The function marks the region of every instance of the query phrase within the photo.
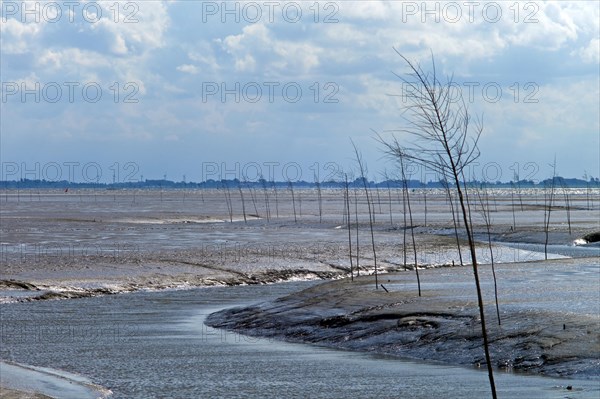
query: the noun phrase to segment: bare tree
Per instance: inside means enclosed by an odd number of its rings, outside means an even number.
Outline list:
[[[261,174],[260,180],[261,186],[262,184],[264,198],[265,204],[265,211],[268,223],[270,220],[270,206],[268,192],[267,183]]]
[[[477,144],[483,128],[482,122],[478,120],[472,123],[471,116],[463,98],[456,99],[456,90],[460,90],[450,76],[444,84],[436,75],[436,65],[432,54],[431,58],[432,72],[426,72],[420,64],[412,62],[395,50],[408,66],[410,71],[407,78],[397,75],[404,84],[405,92],[402,97],[406,103],[403,116],[407,126],[395,132],[409,135],[414,140],[407,146],[401,145],[394,134],[387,140],[378,135],[378,139],[384,146],[384,151],[393,158],[402,158],[419,164],[436,172],[443,177],[452,180],[457,193],[469,246],[476,289],[484,349],[492,398],[497,398],[485,318],[485,311],[479,276],[474,237],[469,219],[467,189],[463,176],[464,169],[478,158],[479,152]]]
[[[443,186],[446,191],[451,211],[456,241],[458,253],[459,257],[460,265],[463,266],[463,261],[458,230],[459,219],[457,221],[456,213],[454,207],[451,191],[447,179],[442,179],[441,181]]]
[[[390,183],[390,178],[387,173],[387,171],[384,171],[382,175],[386,182],[387,190],[388,194],[389,208],[390,228],[394,229],[393,228],[392,205],[392,201]]]
[[[427,205],[427,192],[426,183],[423,183],[423,191],[424,209],[424,227],[428,226],[427,225],[427,210],[428,212]]]
[[[369,194],[369,190],[367,184],[367,179],[366,177],[367,173],[366,166],[364,163],[361,155],[353,141],[351,140],[355,153],[361,179],[363,184],[367,202],[369,217],[369,221],[371,236],[372,247],[374,263],[375,286],[378,290],[378,275],[377,262],[375,242],[374,238],[373,219],[373,214],[375,210],[371,211],[371,203]]]
[[[242,203],[242,207],[243,213],[244,222],[247,223],[247,218],[246,214],[245,201],[242,190],[241,184],[238,179],[238,188],[240,195]]]
[[[511,204],[513,221],[512,230],[515,231],[516,229],[516,225],[515,208],[515,204],[514,195],[515,187],[513,182],[511,180]]]
[[[408,186],[408,182],[407,177],[405,171],[405,164],[404,157],[400,154],[398,154],[397,158],[400,168],[401,175],[405,194],[404,194],[408,211],[409,216],[410,228],[412,240],[413,253],[414,259],[414,269],[416,274],[418,289],[418,294],[420,298],[421,292],[420,278],[418,268],[418,264],[416,243],[414,231],[415,227],[413,223],[412,211]],[[404,221],[405,219],[404,232],[404,267],[406,267],[406,232],[407,228],[406,223],[406,213],[405,211]]]
[[[349,248],[350,268],[351,280],[353,281],[354,274],[353,273],[352,245],[351,228],[350,215],[350,203],[349,190],[348,177],[345,173],[345,203],[347,214],[347,222],[348,238]]]
[[[358,189],[355,184],[354,190],[355,206],[355,214],[356,236],[356,264],[357,276],[360,276],[360,269],[359,264],[360,266],[359,237],[359,229],[358,206]]]
[[[521,211],[522,212],[524,211],[524,207],[523,203],[521,186],[519,174],[517,170],[514,174],[514,178],[516,182],[517,189],[517,193],[519,198]]]
[[[393,228],[392,206],[392,201],[391,190],[389,180],[386,179],[386,182],[388,194],[389,209],[390,223],[390,227]]]
[[[583,178],[586,182],[586,198],[587,208],[588,210],[591,209],[590,206],[590,185],[589,183],[587,171],[584,170],[584,173]]]
[[[259,218],[260,216],[257,207],[256,202],[256,198],[255,191],[253,187],[250,183],[246,182],[246,183],[248,187],[251,198],[255,212],[255,217]]]
[[[486,227],[488,240],[488,247],[489,249],[491,266],[494,283],[494,289],[496,309],[498,324],[501,325],[501,321],[499,308],[498,293],[497,282],[494,263],[494,257],[492,244],[491,237],[491,215],[489,201],[489,195],[484,185],[480,190],[476,191],[477,196],[480,204],[481,209],[481,213]]]
[[[288,180],[288,186],[291,192],[292,201],[294,216],[294,220],[296,224],[297,222],[296,207],[294,193],[293,184],[291,180]]]
[[[376,182],[375,186],[377,195],[378,206],[379,210],[379,214],[383,213],[382,212],[381,205],[381,200],[380,195],[379,186]]]
[[[233,210],[231,197],[229,187],[226,180],[222,180],[222,184],[224,188],[224,194],[231,224],[233,221]]]
[[[271,185],[272,185],[275,198],[276,217],[278,220],[279,218],[278,199],[277,187],[274,180],[271,181]]]
[[[403,267],[407,270],[407,237],[406,239],[407,233],[407,216],[408,212],[406,204],[407,190],[407,184],[406,179],[402,179],[402,194],[403,216]]]
[[[565,203],[567,220],[568,224],[569,235],[571,235],[572,234],[571,221],[570,202],[568,190],[567,186],[564,180],[561,177],[560,181]]]
[[[550,217],[553,205],[555,185],[556,175],[556,157],[555,155],[553,164],[550,164],[553,170],[552,177],[550,184],[550,192],[548,195],[546,192],[547,190],[545,188],[544,197],[544,201],[545,205],[544,210],[544,226],[545,236],[544,249],[545,259],[548,260],[548,254],[547,249],[549,241],[549,235]]]
[[[316,173],[314,174],[315,184],[317,189],[318,205],[319,219],[319,223],[322,223],[322,196],[321,185],[319,181],[319,179]]]

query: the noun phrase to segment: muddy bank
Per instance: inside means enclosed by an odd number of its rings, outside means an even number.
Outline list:
[[[584,240],[588,243],[593,243],[600,242],[600,231],[595,231],[597,232],[590,233],[584,236],[583,239]]]
[[[346,349],[471,366],[483,366],[484,360],[480,326],[471,269],[467,267],[423,270],[421,274],[423,297],[418,297],[413,273],[394,273],[381,276],[380,280],[389,292],[382,289],[375,290],[373,276],[362,277],[352,282],[346,279],[324,283],[290,296],[244,308],[234,308],[211,314],[206,322],[209,326],[233,330],[244,334]],[[586,379],[600,378],[600,319],[597,258],[498,265],[501,326],[498,325],[489,268],[485,266],[481,268],[493,363],[498,369]]]
[[[0,399],[52,399],[51,397],[38,393],[19,391],[6,388],[0,387]]]
[[[0,290],[5,289],[13,290],[17,289],[22,291],[17,295],[5,297],[7,302],[25,302],[47,300],[82,298],[138,291],[144,289],[161,290],[159,289],[187,288],[203,286],[227,286],[269,284],[297,280],[323,280],[341,277],[341,272],[314,271],[299,269],[286,270],[268,270],[253,274],[239,273],[232,277],[213,277],[201,278],[197,276],[182,277],[166,276],[157,276],[153,279],[131,283],[112,284],[107,287],[81,287],[55,286],[42,284],[38,285],[27,282],[15,280],[0,280]]]
[[[103,399],[109,397],[113,394],[110,390],[95,384],[85,377],[60,370],[44,367],[38,367],[12,362],[0,361],[0,399],[50,399],[54,398],[69,399]]]

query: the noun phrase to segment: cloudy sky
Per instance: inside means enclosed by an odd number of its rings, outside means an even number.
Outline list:
[[[396,75],[408,72],[394,48],[427,69],[433,52],[440,77],[451,76],[462,89],[473,114],[483,115],[482,157],[472,170],[475,177],[507,181],[518,171],[521,178],[542,179],[552,174],[549,165],[556,154],[558,173],[567,177],[600,176],[599,5],[596,1],[562,2],[263,1],[251,2],[151,1],[109,1],[89,2],[1,1],[1,137],[2,179],[32,178],[116,181],[162,178],[192,181],[221,177],[245,177],[251,180],[261,173],[267,178],[312,180],[316,172],[321,180],[353,165],[351,138],[362,149],[372,179],[393,168],[383,157],[372,133],[400,128],[405,89]]]

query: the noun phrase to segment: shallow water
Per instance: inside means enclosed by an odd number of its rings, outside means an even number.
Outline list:
[[[114,398],[137,398],[168,397],[172,398],[213,397],[275,398],[286,397],[375,397],[426,398],[439,397],[472,398],[489,396],[486,373],[480,370],[427,363],[420,363],[370,355],[247,337],[207,327],[203,322],[206,316],[218,309],[272,299],[314,284],[310,281],[260,286],[221,287],[126,294],[64,301],[1,304],[1,358],[32,365],[59,369],[89,377],[92,381],[111,390]],[[496,377],[500,398],[597,398],[600,393],[600,382],[544,378],[497,372]]]
[[[47,368],[29,366],[10,363],[0,362],[0,384],[4,387],[24,392],[42,392],[51,397],[66,399],[98,399],[110,396],[110,391],[94,385],[87,379],[78,375]]]
[[[573,245],[558,244],[548,245],[548,254],[555,254],[570,257],[600,257],[600,247],[595,243],[590,244],[580,245]],[[535,252],[541,254],[543,257],[544,249],[544,244],[528,243],[502,242],[502,245],[520,250]]]

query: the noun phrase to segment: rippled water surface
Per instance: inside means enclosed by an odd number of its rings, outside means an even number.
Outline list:
[[[476,398],[489,396],[486,373],[475,369],[403,361],[396,359],[247,337],[204,326],[203,321],[207,315],[221,308],[272,299],[314,284],[310,281],[263,286],[220,287],[127,294],[74,300],[3,304],[1,308],[2,326],[2,358],[31,365],[54,368],[83,375],[112,391],[115,398],[137,398],[168,397],[172,398],[209,397],[279,398],[284,397],[379,397],[420,398],[451,397]],[[501,398],[597,398],[600,394],[599,381],[565,380],[509,374],[497,372],[496,377]]]

